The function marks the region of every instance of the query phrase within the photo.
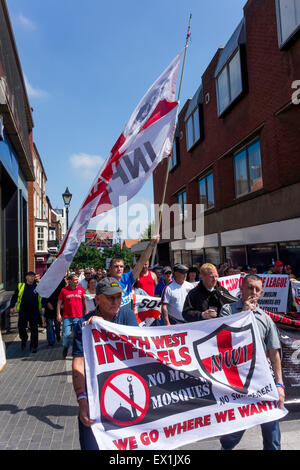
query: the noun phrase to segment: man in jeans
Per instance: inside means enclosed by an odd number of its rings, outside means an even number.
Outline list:
[[[276,326],[269,316],[259,307],[258,301],[263,293],[262,284],[262,280],[258,275],[250,274],[244,278],[241,293],[241,299],[235,303],[224,305],[220,312],[220,317],[234,314],[250,310],[253,312],[258,328],[264,349],[271,362],[279,399],[278,404],[279,408],[283,408],[285,397],[282,375],[280,351],[281,351],[281,345]],[[261,428],[263,439],[263,444],[264,450],[280,450],[281,446],[280,430],[278,420],[261,424]],[[244,433],[244,430],[222,436],[220,440],[223,450],[232,450],[240,441]]]
[[[62,289],[58,297],[57,308],[57,321],[61,322],[63,318],[62,340],[63,352],[63,358],[66,358],[68,351],[72,330],[81,319],[86,312],[85,302],[84,299],[85,291],[82,287],[78,285],[78,276],[74,274],[69,277],[69,285]],[[61,307],[63,303],[63,314],[61,317]]]

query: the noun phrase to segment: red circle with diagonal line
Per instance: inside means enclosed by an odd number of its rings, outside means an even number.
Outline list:
[[[111,374],[104,384],[101,392],[100,403],[102,414],[109,420],[115,424],[121,426],[127,426],[139,423],[145,416],[148,410],[150,399],[148,387],[144,379],[134,371],[130,369],[125,369]],[[130,405],[132,409],[136,410],[135,413],[141,413],[136,418],[130,421],[121,421],[113,417],[108,411],[105,403],[108,392],[113,392]],[[117,382],[119,377],[123,376],[128,375],[127,380],[129,382],[128,378],[134,376],[137,381],[136,384],[140,390],[139,400],[143,401],[142,405],[137,403],[130,398],[128,391],[124,392],[115,382]],[[124,376],[122,381],[126,380]]]

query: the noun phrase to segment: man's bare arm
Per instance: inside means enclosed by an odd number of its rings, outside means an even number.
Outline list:
[[[77,397],[86,393],[85,376],[84,357],[74,357],[72,367],[73,387]],[[89,418],[89,412],[88,397],[78,400],[79,408],[79,417],[81,421],[84,425],[88,427],[92,425],[96,421]]]
[[[268,351],[274,374],[275,378],[275,383],[278,383],[283,384],[282,372],[280,354],[278,349],[269,349]],[[279,408],[283,408],[284,404],[285,396],[284,388],[282,387],[278,387],[277,390],[278,390],[279,398]]]
[[[141,255],[134,268],[132,272],[133,277],[136,281],[139,277],[141,272],[144,265],[149,259],[152,253],[152,251],[155,245],[159,242],[160,237],[161,236],[157,235],[152,238],[147,247]]]
[[[162,313],[163,320],[165,324],[165,325],[170,326],[170,323],[168,313],[168,309],[167,304],[163,304],[162,307],[162,311],[161,309]]]

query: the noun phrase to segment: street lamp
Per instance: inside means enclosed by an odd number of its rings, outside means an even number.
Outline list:
[[[121,239],[122,231],[119,227],[116,232],[117,233],[120,247],[121,247]]]
[[[66,228],[68,231],[69,223],[68,219],[69,209],[70,203],[72,198],[72,194],[69,191],[68,186],[65,191],[62,195],[62,196],[66,210]]]

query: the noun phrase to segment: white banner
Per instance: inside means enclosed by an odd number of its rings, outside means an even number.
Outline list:
[[[289,287],[289,275],[265,274],[258,274],[258,276],[262,278],[263,284],[263,294],[259,300],[259,306],[264,310],[275,313],[287,313],[287,306]],[[240,297],[240,290],[245,276],[240,274],[230,276],[220,277],[219,280],[220,284],[224,287],[234,296],[238,298]]]
[[[226,288],[230,293],[232,295],[235,297],[239,298],[240,296],[240,288],[241,288],[244,276],[240,274],[235,275],[220,277],[218,280],[222,286]]]
[[[87,388],[91,419],[97,420],[92,428],[100,450],[133,450],[174,449],[192,442],[249,428],[255,425],[279,419],[287,414],[287,409],[278,409],[278,393],[264,353],[255,319],[251,311],[236,315],[199,322],[175,325],[168,327],[143,328],[120,325],[96,318],[91,325],[83,325],[83,340]]]
[[[291,280],[291,285],[293,297],[294,306],[296,307],[297,312],[300,312],[300,283],[299,281]]]
[[[133,311],[135,314],[139,323],[139,326],[150,326],[156,318],[157,319],[161,314],[161,298],[142,295],[133,294]]]

